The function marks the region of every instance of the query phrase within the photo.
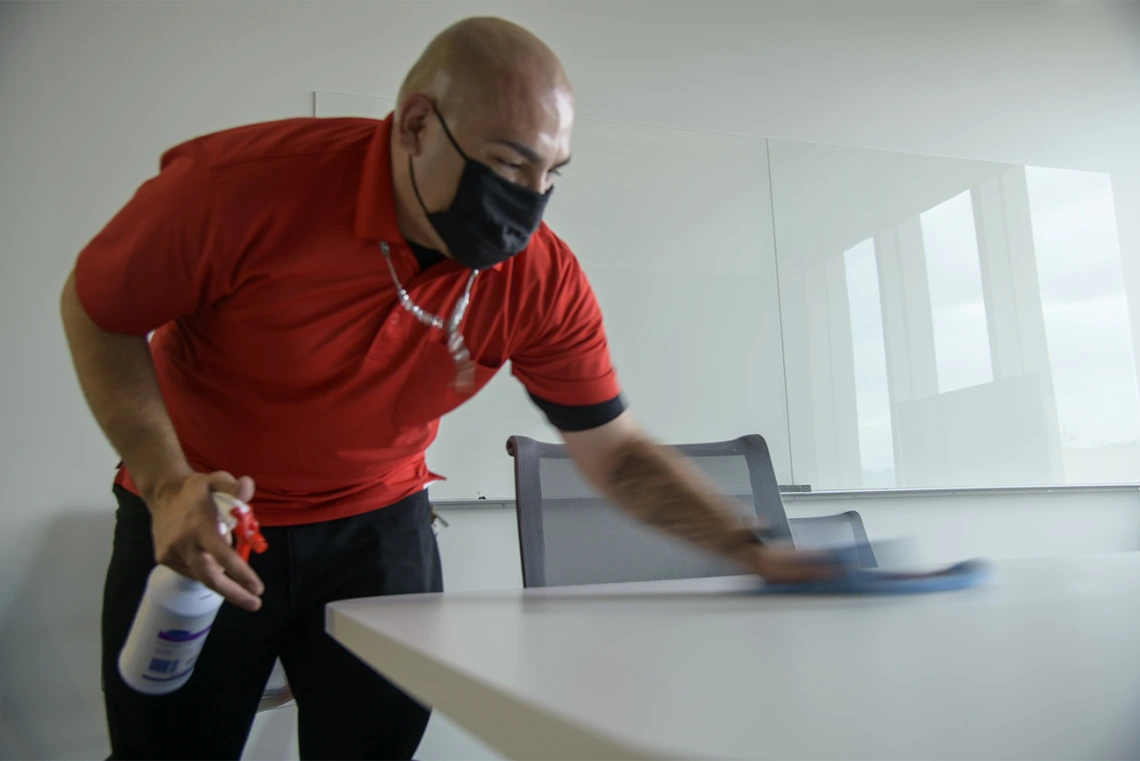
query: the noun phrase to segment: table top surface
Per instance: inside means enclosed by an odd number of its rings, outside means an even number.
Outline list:
[[[896,597],[795,597],[753,595],[754,582],[745,577],[352,600],[329,605],[327,625],[332,636],[410,693],[440,710],[508,755],[540,757],[899,758],[1135,758],[1140,756],[1140,553],[1001,561],[989,586],[967,591]]]

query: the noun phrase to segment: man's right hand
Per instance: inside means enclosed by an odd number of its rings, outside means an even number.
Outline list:
[[[187,577],[195,579],[224,597],[228,602],[250,611],[256,611],[261,605],[260,596],[265,587],[259,577],[231,546],[226,537],[219,533],[217,509],[211,495],[214,491],[226,493],[248,502],[254,495],[254,482],[246,476],[236,480],[230,473],[219,471],[209,474],[193,473],[165,484],[146,497],[151,514],[156,561]]]

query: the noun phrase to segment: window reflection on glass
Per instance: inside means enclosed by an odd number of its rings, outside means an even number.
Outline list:
[[[771,141],[769,147],[788,390],[789,428],[795,472],[818,489],[1125,483],[1140,481],[1140,312],[1140,227],[1118,209],[1134,210],[1140,187],[1136,176],[1053,169]]]
[[[1140,410],[1127,299],[1125,295],[1111,181],[1107,174],[1029,167],[1025,170],[1042,308],[1067,482],[1135,481],[1140,455]]]
[[[920,215],[934,332],[934,341],[939,391],[943,393],[992,381],[993,376],[976,234],[970,191],[966,191]]]
[[[863,488],[887,488],[895,486],[894,450],[884,335],[875,247],[871,238],[845,251],[844,259],[853,353],[860,464]]]

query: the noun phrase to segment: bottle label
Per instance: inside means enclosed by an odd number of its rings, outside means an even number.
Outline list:
[[[167,682],[177,680],[189,674],[192,670],[211,626],[207,626],[199,630],[173,629],[162,630],[158,632],[151,659],[141,676],[145,680],[153,682]]]

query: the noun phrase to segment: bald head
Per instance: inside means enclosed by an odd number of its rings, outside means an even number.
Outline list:
[[[427,221],[427,215],[448,208],[455,195],[465,158],[485,165],[507,181],[545,194],[553,185],[560,168],[569,161],[574,110],[573,93],[563,67],[550,48],[528,30],[498,18],[471,18],[452,25],[433,39],[407,75],[399,94],[391,136],[392,174],[403,234],[419,243],[447,250]]]
[[[400,90],[398,103],[402,105],[408,95],[421,93],[433,98],[440,107],[455,105],[460,108],[492,107],[503,101],[540,97],[549,92],[561,91],[565,96],[573,97],[569,82],[559,60],[546,44],[524,28],[500,18],[478,17],[457,22],[436,36],[410,70]]]

